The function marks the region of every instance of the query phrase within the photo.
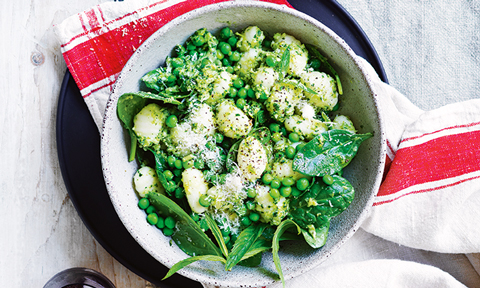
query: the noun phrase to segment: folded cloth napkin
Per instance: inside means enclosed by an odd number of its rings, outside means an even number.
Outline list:
[[[362,226],[365,231],[401,245],[426,250],[447,253],[476,253],[480,252],[480,167],[480,99],[448,105],[433,111],[422,111],[391,86],[383,83],[378,77],[373,81],[385,122],[387,134],[387,157],[384,181],[379,190],[369,217]],[[78,86],[96,124],[101,129],[104,109],[116,79],[122,68],[137,47],[162,25],[182,14],[204,5],[226,1],[224,0],[138,0],[105,3],[73,16],[56,26],[56,32],[61,43],[61,49],[67,66]],[[444,272],[436,268],[412,262],[396,260],[376,260],[323,268],[321,279],[313,273],[306,273],[311,276],[289,280],[293,288],[305,284],[330,286],[334,282],[343,287],[462,287],[460,283]],[[289,6],[288,2],[281,0],[268,0],[274,3]],[[376,74],[366,61],[361,60],[366,68],[371,70],[371,76]],[[352,277],[337,277],[346,273]]]

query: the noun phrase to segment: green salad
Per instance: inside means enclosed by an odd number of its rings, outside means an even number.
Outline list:
[[[268,35],[256,26],[250,26],[236,34],[227,26],[214,35],[205,29],[198,29],[185,43],[175,46],[172,56],[166,58],[165,65],[147,73],[141,80],[141,91],[124,94],[118,99],[117,114],[130,136],[129,161],[138,161],[140,167],[133,178],[134,188],[139,195],[138,207],[146,211],[146,220],[172,239],[190,257],[174,265],[165,277],[198,260],[221,261],[227,271],[238,265],[253,267],[260,264],[263,252],[271,252],[280,278],[284,282],[278,254],[280,241],[293,240],[304,240],[313,248],[322,247],[326,242],[331,219],[344,211],[354,199],[354,188],[342,175],[342,169],[350,163],[362,142],[373,135],[369,134],[358,134],[351,120],[346,116],[337,113],[342,88],[338,74],[315,46],[302,43],[293,36],[283,33]]]

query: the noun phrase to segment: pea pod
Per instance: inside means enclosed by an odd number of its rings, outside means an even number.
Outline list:
[[[356,154],[361,143],[365,140],[373,136],[371,133],[363,134],[357,134],[344,130],[335,129],[324,132],[313,139],[302,148],[298,152],[295,156],[293,162],[293,169],[298,172],[311,176],[321,176],[334,174],[340,172],[343,168],[349,164]]]
[[[182,251],[191,256],[206,255],[211,255],[218,256],[223,258],[222,252],[218,248],[203,231],[198,225],[182,208],[169,198],[161,194],[155,193],[149,193],[147,196],[151,204],[160,214],[173,217],[176,223],[176,228],[174,234],[171,236],[173,240]]]

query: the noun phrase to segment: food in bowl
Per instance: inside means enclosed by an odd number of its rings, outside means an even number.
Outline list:
[[[279,31],[270,37],[256,26],[249,26],[235,34],[227,25],[215,35],[204,29],[199,29],[184,43],[175,46],[173,55],[165,60],[165,65],[149,72],[142,77],[143,90],[124,94],[118,99],[117,112],[131,138],[129,161],[137,160],[140,166],[133,178],[134,187],[139,197],[138,206],[146,211],[146,220],[160,229],[176,243],[178,247],[191,257],[174,264],[167,276],[198,260],[221,261],[228,271],[238,264],[250,267],[260,264],[263,252],[271,250],[280,279],[284,280],[278,255],[279,242],[283,240],[303,240],[313,248],[322,247],[326,243],[331,219],[344,211],[353,200],[355,192],[349,181],[342,176],[342,172],[356,154],[361,143],[373,134],[358,134],[353,122],[345,115],[337,114],[342,87],[338,74],[315,46],[302,43],[291,35]]]

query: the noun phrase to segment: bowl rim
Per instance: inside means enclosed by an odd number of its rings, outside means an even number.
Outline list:
[[[328,27],[311,16],[287,6],[262,1],[248,0],[235,0],[211,4],[193,10],[179,16],[167,23],[156,31],[139,46],[127,62],[118,76],[112,91],[107,101],[102,125],[101,142],[101,158],[102,170],[110,199],[121,221],[125,225],[124,215],[120,211],[118,205],[112,198],[112,190],[107,177],[109,171],[106,159],[103,155],[108,149],[106,138],[108,134],[108,123],[111,118],[118,121],[115,107],[117,100],[121,96],[119,91],[123,85],[122,80],[135,65],[143,49],[147,49],[153,43],[167,33],[178,24],[200,16],[206,12],[210,13],[223,9],[241,7],[270,9],[297,17],[311,24],[336,41],[360,71],[364,81],[367,85],[368,91],[374,105],[380,131],[376,132],[380,138],[380,152],[378,165],[374,171],[376,175],[373,187],[365,206],[348,232],[336,243],[330,249],[327,254],[315,261],[311,262],[309,267],[305,269],[298,269],[293,273],[284,275],[286,280],[296,277],[318,266],[341,247],[360,227],[369,214],[382,179],[386,156],[386,141],[384,120],[382,116],[381,109],[372,76],[377,78],[375,70],[367,68],[360,57],[356,55],[346,42]],[[232,281],[227,281],[210,277],[187,269],[182,269],[176,273],[206,284],[211,284],[232,287]],[[254,284],[254,286],[265,286],[275,282],[274,278]],[[133,235],[135,240],[150,254],[152,254],[138,238]],[[157,260],[166,266],[164,262],[153,256]]]

